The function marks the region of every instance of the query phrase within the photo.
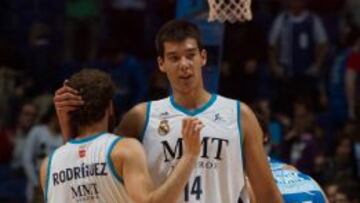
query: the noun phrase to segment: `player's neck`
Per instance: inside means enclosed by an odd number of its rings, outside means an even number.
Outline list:
[[[178,91],[174,91],[173,95],[175,102],[179,105],[188,109],[194,109],[198,108],[202,106],[210,100],[211,96],[212,95],[203,88],[198,88],[200,89],[195,89],[192,91],[187,93],[183,93]]]
[[[108,119],[102,119],[102,120],[96,123],[92,124],[88,126],[83,126],[79,128],[78,136],[75,138],[82,138],[91,136],[99,133],[108,131]]]

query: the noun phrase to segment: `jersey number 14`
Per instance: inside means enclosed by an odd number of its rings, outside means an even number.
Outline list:
[[[196,200],[200,200],[201,195],[203,192],[203,191],[201,187],[201,176],[196,176],[191,185],[190,187],[190,183],[189,185],[190,181],[188,184],[186,184],[184,196],[184,199],[187,203],[189,200],[190,195],[194,195],[196,199]]]

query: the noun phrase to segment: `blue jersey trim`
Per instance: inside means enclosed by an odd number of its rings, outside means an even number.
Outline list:
[[[69,140],[68,142],[72,144],[80,144],[88,142],[93,140],[97,138],[106,133],[107,132],[102,132],[98,133],[94,135],[92,135],[82,138]]]
[[[53,156],[55,152],[55,151],[53,152],[49,155],[47,167],[46,181],[45,188],[45,202],[48,202],[48,194],[49,186],[50,178],[51,164]]]
[[[238,131],[240,138],[241,144],[240,142],[241,148],[242,150],[244,139],[241,128],[241,114],[240,101],[237,101],[237,119]]]
[[[200,107],[196,109],[192,110],[186,109],[185,107],[178,105],[175,101],[174,97],[172,96],[170,96],[170,102],[173,107],[179,111],[184,113],[185,114],[189,116],[194,116],[203,112],[207,109],[216,101],[217,97],[217,95],[216,94],[212,94],[211,97],[207,103]]]
[[[117,137],[111,144],[107,152],[107,154],[106,158],[109,165],[110,172],[111,172],[112,174],[119,182],[123,183],[123,179],[122,178],[117,172],[114,166],[113,162],[111,158],[111,154],[113,149],[116,144],[117,143],[122,139],[124,138],[122,137]]]
[[[151,107],[151,101],[147,102],[145,122],[141,133],[139,137],[139,141],[142,142],[145,135],[146,130],[149,122]]]
[[[301,202],[310,201],[308,202],[322,203],[326,203],[325,199],[321,191],[310,191],[306,192],[290,194],[287,194],[283,195],[283,198],[286,203]]]

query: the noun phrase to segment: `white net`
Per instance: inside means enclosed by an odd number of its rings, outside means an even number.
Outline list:
[[[242,22],[251,20],[252,18],[251,7],[251,0],[208,0],[209,6],[209,21],[213,21],[218,20],[221,22],[223,22],[227,21],[231,23],[238,21]]]

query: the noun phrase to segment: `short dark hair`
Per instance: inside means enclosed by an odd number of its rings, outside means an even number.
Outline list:
[[[84,69],[79,72],[73,75],[70,79],[68,85],[78,91],[82,98],[84,103],[79,109],[71,113],[71,121],[75,128],[82,126],[88,126],[97,122],[101,120],[105,116],[105,112],[114,96],[115,92],[115,86],[110,76],[106,73],[102,71],[94,69]]]
[[[183,41],[187,38],[194,38],[197,42],[198,46],[200,50],[203,48],[202,44],[200,31],[196,25],[190,22],[183,20],[172,20],[162,26],[156,36],[156,42],[155,40],[158,57],[159,56],[163,56],[164,54],[164,43],[167,42],[179,42]]]

